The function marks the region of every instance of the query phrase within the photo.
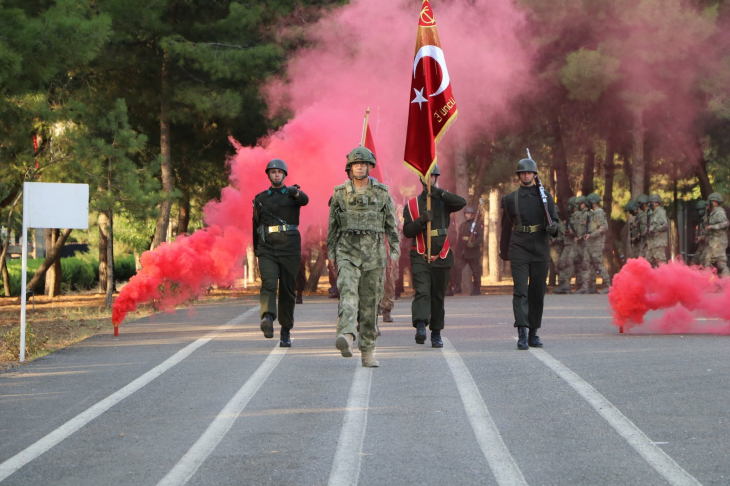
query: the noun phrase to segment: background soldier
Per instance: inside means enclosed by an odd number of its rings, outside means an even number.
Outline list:
[[[558,218],[552,196],[546,192],[549,215],[554,223],[548,227],[544,211],[544,207],[539,190],[535,182],[537,167],[535,161],[529,158],[519,161],[516,172],[519,176],[521,184],[517,191],[502,197],[502,228],[500,244],[500,256],[504,261],[509,259],[514,283],[513,292],[513,310],[515,318],[514,326],[518,329],[518,349],[525,350],[529,347],[543,347],[536,330],[541,327],[545,290],[550,258],[549,235],[557,235],[558,227],[555,222]],[[529,328],[529,336],[525,329]]]
[[[394,307],[395,295],[395,286],[399,276],[399,260],[397,259],[390,258],[389,245],[386,246],[387,254],[387,262],[385,270],[383,296],[380,302],[380,306],[382,311],[383,322],[393,322],[391,312]],[[398,222],[396,219],[396,225]]]
[[[484,234],[484,228],[483,224],[475,219],[477,213],[472,206],[467,206],[464,212],[466,220],[460,225],[458,233],[458,242],[456,246],[454,283],[459,286],[459,291],[461,285],[463,268],[468,264],[472,271],[473,285],[471,296],[480,295],[482,268],[481,262],[482,254],[482,246]]]
[[[587,201],[585,196],[580,196],[576,198],[577,210],[571,218],[570,223],[575,234],[575,250],[574,267],[577,274],[576,283],[580,282],[580,286],[576,293],[581,294],[585,294],[589,293],[589,283],[591,282],[589,270],[588,257],[586,254],[586,243],[584,237],[588,231],[590,214],[587,205]]]
[[[575,262],[577,255],[577,246],[575,240],[575,232],[572,228],[571,217],[576,211],[576,204],[575,206],[576,197],[574,196],[569,198],[568,203],[568,213],[564,224],[563,235],[563,247],[557,267],[559,274],[559,286],[552,292],[555,294],[567,294],[571,293],[571,283],[572,279],[575,274]]]
[[[662,198],[657,194],[651,194],[648,199],[650,204],[650,218],[648,221],[646,258],[652,265],[655,269],[661,263],[667,263],[666,251],[669,244],[669,223],[666,212],[662,206]]]
[[[410,253],[410,257],[415,294],[412,304],[412,319],[416,332],[415,339],[417,344],[424,344],[426,337],[426,326],[430,327],[432,347],[442,348],[441,330],[445,327],[444,301],[449,279],[450,270],[454,263],[454,258],[447,235],[451,214],[460,210],[466,205],[466,201],[459,196],[448,192],[438,187],[439,168],[436,164],[431,174],[431,194],[427,194],[427,185],[422,180],[423,190],[419,196],[410,200],[404,211],[404,220],[403,233],[406,238],[413,238],[413,247]],[[431,241],[431,262],[427,262],[426,233],[428,220],[432,222]],[[427,196],[432,198],[432,210],[427,211]]]
[[[707,219],[706,214],[707,202],[703,200],[699,200],[696,204],[696,208],[700,217],[699,221],[695,229],[697,247],[694,253],[691,263],[694,265],[702,266],[704,263],[705,255],[708,246],[707,241],[707,234],[706,229]]]
[[[395,206],[386,186],[368,177],[369,170],[377,164],[372,151],[362,147],[357,147],[351,151],[347,158],[352,179],[335,187],[330,212],[327,238],[328,256],[339,267],[337,284],[340,294],[336,346],[344,357],[352,357],[352,348],[359,319],[359,348],[361,352],[362,367],[379,367],[378,363],[373,354],[377,338],[377,305],[383,295],[383,281],[386,264],[385,235],[390,246],[390,258],[398,259],[400,242],[395,219]]]
[[[628,213],[625,228],[625,232],[622,232],[626,247],[625,251],[627,259],[632,258],[638,258],[638,243],[639,231],[637,217],[637,213],[639,206],[636,201],[629,201],[625,207],[625,211]]]
[[[639,205],[639,209],[637,213],[637,223],[639,231],[639,236],[637,241],[639,257],[647,258],[647,245],[648,227],[651,217],[650,210],[648,206],[648,196],[642,194],[638,196],[636,200]]]
[[[271,182],[271,187],[257,195],[254,199],[253,227],[254,231],[254,250],[257,257],[261,279],[260,304],[261,328],[266,338],[273,338],[273,322],[277,317],[281,326],[280,337],[280,347],[291,347],[290,332],[294,324],[295,290],[295,282],[301,263],[301,237],[298,231],[300,208],[308,204],[309,198],[297,185],[289,186],[284,185],[284,180],[288,174],[286,162],[275,158],[266,165],[266,172]],[[278,285],[279,296],[278,313],[276,302]]]
[[[723,199],[719,193],[712,193],[708,198],[709,207],[708,205],[709,213],[707,219],[706,231],[708,238],[708,247],[705,256],[705,266],[708,267],[716,266],[719,274],[723,276],[730,275],[727,264],[727,254],[728,238],[727,231],[729,224],[725,209],[721,206]]]
[[[592,283],[595,279],[595,276],[598,271],[603,281],[603,288],[601,293],[606,294],[608,293],[611,282],[610,276],[604,264],[603,257],[603,251],[605,247],[606,234],[608,231],[608,222],[604,210],[600,207],[601,199],[597,193],[592,193],[587,196],[587,201],[591,204],[592,212],[589,227],[589,232],[584,236],[586,243],[586,256],[591,269],[589,270]]]

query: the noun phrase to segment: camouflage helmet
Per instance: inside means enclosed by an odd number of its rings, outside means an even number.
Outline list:
[[[532,172],[537,173],[537,166],[534,160],[530,158],[526,158],[519,161],[517,165],[516,173],[527,172]]]
[[[702,210],[706,209],[707,205],[708,205],[707,201],[701,200],[700,200],[696,202],[695,208],[698,210]]]
[[[587,202],[587,200],[585,196],[577,196],[575,200],[575,204],[578,206]]]
[[[471,206],[466,206],[464,210],[464,213],[476,213],[475,209]]]
[[[375,155],[370,150],[365,147],[359,146],[352,150],[347,156],[347,168],[353,163],[360,162],[364,162],[369,164],[373,167],[375,167],[376,163]]]
[[[722,203],[723,201],[722,195],[719,193],[715,192],[711,194],[710,194],[708,198],[708,203],[712,201],[717,201],[718,203]]]
[[[601,197],[596,193],[591,193],[586,197],[587,201],[591,204],[600,204],[601,200]]]
[[[624,210],[629,212],[638,210],[639,206],[637,202],[635,201],[629,201],[626,205]]]
[[[576,197],[575,196],[568,198],[568,203],[567,205],[569,210],[573,209],[575,206]]]
[[[274,159],[270,161],[269,161],[266,167],[265,172],[268,174],[269,169],[279,169],[283,170],[284,174],[288,175],[287,165],[286,164],[283,160],[279,159]]]
[[[636,202],[641,205],[641,204],[645,204],[649,202],[648,196],[644,194],[640,194],[636,199]]]
[[[660,204],[663,202],[661,197],[659,194],[653,193],[655,194],[651,194],[648,198],[648,200],[650,203],[654,203],[656,202]]]

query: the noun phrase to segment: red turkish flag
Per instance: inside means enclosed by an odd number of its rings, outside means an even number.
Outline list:
[[[458,113],[450,82],[450,78],[441,46],[432,9],[429,0],[423,0],[417,35],[410,98],[410,105],[404,161],[406,166],[424,178],[428,176],[436,163],[436,145],[456,118]]]
[[[384,173],[381,169],[382,162],[377,159],[377,155],[372,134],[370,128],[369,123],[364,130],[366,130],[364,142],[364,147],[368,149],[375,155],[376,161],[376,166],[370,171],[370,175],[382,183],[386,183],[382,175]]]

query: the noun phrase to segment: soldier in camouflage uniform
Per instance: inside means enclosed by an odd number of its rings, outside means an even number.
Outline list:
[[[576,205],[578,209],[570,219],[570,223],[575,233],[574,266],[575,270],[579,275],[580,283],[580,288],[574,293],[585,294],[589,293],[589,285],[590,279],[589,266],[588,262],[589,258],[586,253],[586,242],[584,237],[588,232],[590,212],[587,206],[587,200],[585,196],[580,196],[576,198]]]
[[[651,211],[648,205],[649,205],[648,196],[642,194],[637,197],[636,201],[639,205],[639,209],[637,212],[637,224],[639,232],[637,240],[638,255],[643,258],[647,258],[647,247],[648,227],[651,217]]]
[[[558,209],[556,205],[556,213],[560,218],[555,222],[558,227],[558,231],[556,235],[550,237],[550,257],[556,274],[558,274],[558,285],[553,292],[555,294],[557,289],[566,287],[564,283],[560,278],[560,269],[559,271],[560,259],[564,248],[565,232],[565,225],[560,216]]]
[[[650,207],[651,211],[648,223],[647,236],[647,244],[646,257],[655,269],[661,263],[666,263],[667,259],[666,252],[669,245],[669,221],[667,217],[666,212],[662,206],[662,199],[660,195],[656,194],[650,194],[649,199]]]
[[[399,260],[390,258],[390,253],[388,249],[387,254],[388,258],[385,270],[383,296],[380,303],[382,311],[383,322],[393,322],[391,312],[394,307],[395,295],[395,285],[399,275]],[[400,225],[398,225],[398,230],[400,230]],[[386,246],[386,250],[390,247],[388,246]],[[395,223],[399,223],[397,219]]]
[[[557,267],[560,285],[552,292],[555,294],[567,294],[571,293],[571,281],[575,273],[575,263],[577,246],[575,240],[575,233],[572,228],[571,218],[577,210],[575,202],[577,197],[573,196],[568,199],[568,214],[563,227],[563,247]]]
[[[638,225],[637,214],[639,207],[638,203],[635,201],[629,201],[625,207],[625,211],[630,214],[627,217],[625,239],[624,239],[626,248],[625,251],[627,259],[638,257],[638,243],[637,239],[639,235],[639,230]]]
[[[378,368],[379,364],[373,355],[377,338],[377,306],[383,294],[383,284],[386,259],[385,236],[390,247],[390,258],[398,260],[400,241],[395,220],[395,206],[386,186],[368,177],[369,170],[376,165],[375,155],[365,147],[357,147],[351,151],[347,158],[352,179],[335,187],[330,212],[327,238],[328,258],[337,264],[338,272],[337,285],[340,293],[336,345],[343,357],[351,357],[353,344],[359,318],[359,348],[361,352],[362,366]]]
[[[707,202],[703,200],[699,200],[696,204],[696,208],[700,217],[700,219],[695,229],[697,247],[692,258],[691,262],[693,265],[702,266],[704,263],[705,256],[708,246],[706,226],[707,222],[706,210],[707,206]]]
[[[586,254],[590,268],[591,282],[595,277],[596,273],[599,273],[603,281],[603,288],[601,293],[607,294],[611,283],[610,276],[604,264],[603,255],[603,251],[605,247],[606,234],[608,233],[608,222],[604,210],[600,207],[601,199],[599,195],[595,193],[591,193],[586,197],[592,208],[591,220],[590,218],[588,233],[584,236],[586,248]]]
[[[708,197],[709,211],[706,228],[708,240],[708,246],[705,256],[705,267],[716,267],[719,274],[725,277],[730,275],[727,264],[727,256],[728,236],[727,232],[729,224],[725,209],[721,206],[723,199],[719,193],[713,193]]]

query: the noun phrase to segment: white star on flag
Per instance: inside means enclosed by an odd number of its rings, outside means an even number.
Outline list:
[[[427,103],[428,101],[423,95],[423,94],[425,87],[419,91],[414,88],[413,87],[415,94],[416,98],[410,102],[413,103],[419,103],[419,111],[422,107],[422,103],[425,102]]]

